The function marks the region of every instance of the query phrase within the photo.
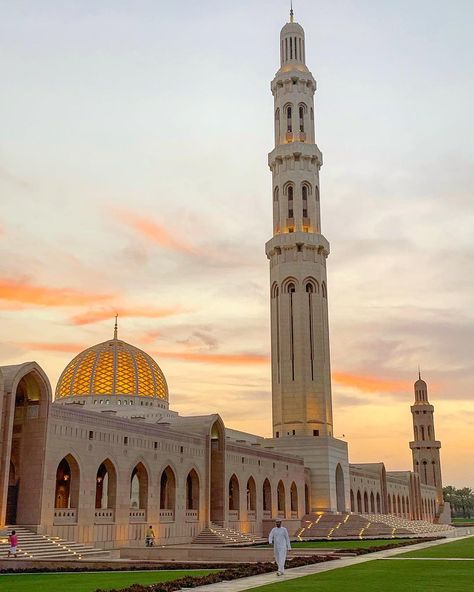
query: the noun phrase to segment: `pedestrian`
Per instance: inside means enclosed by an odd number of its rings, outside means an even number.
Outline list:
[[[8,541],[10,546],[7,557],[10,557],[12,554],[14,558],[17,558],[17,551],[18,537],[15,530],[12,530],[10,536],[9,534]]]
[[[282,524],[280,519],[275,521],[276,526],[271,531],[269,535],[269,543],[274,545],[274,555],[277,565],[277,576],[284,575],[286,557],[289,550],[291,550],[291,546],[288,531]]]
[[[145,543],[147,547],[152,547],[154,544],[155,534],[152,525],[150,525],[146,532]]]

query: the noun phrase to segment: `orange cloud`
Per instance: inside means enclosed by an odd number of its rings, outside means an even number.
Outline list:
[[[91,310],[75,315],[71,318],[72,323],[76,325],[83,325],[113,319],[116,313],[121,318],[139,317],[144,318],[162,318],[178,314],[182,311],[177,307],[164,308],[144,307],[117,307],[115,308],[110,307],[95,310]]]
[[[21,304],[26,304],[49,307],[60,306],[70,306],[85,305],[110,300],[113,295],[99,293],[85,292],[68,288],[58,288],[47,286],[35,285],[27,280],[23,280],[4,278],[0,278],[0,300]]]
[[[161,351],[155,353],[157,357],[174,359],[182,361],[206,363],[217,365],[257,365],[268,364],[270,360],[269,356],[256,354],[223,354],[207,353],[185,352],[165,352]]]
[[[129,210],[113,208],[112,213],[116,219],[130,228],[149,241],[168,249],[189,254],[196,254],[196,249],[189,243],[172,235],[165,227],[147,217],[142,216]]]
[[[358,375],[339,372],[334,372],[332,375],[333,381],[341,385],[354,388],[363,392],[370,393],[375,393],[379,392],[390,393],[403,391],[407,391],[411,389],[411,383],[399,380],[389,380],[381,378],[369,376]]]
[[[58,352],[79,353],[88,347],[82,344],[73,343],[51,342],[27,342],[19,344],[25,349],[33,351],[47,351]]]

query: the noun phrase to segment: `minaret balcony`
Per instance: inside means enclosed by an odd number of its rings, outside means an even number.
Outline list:
[[[299,138],[291,142],[280,144],[269,153],[268,158],[268,163],[271,170],[274,167],[277,160],[283,161],[286,158],[307,158],[316,163],[318,167],[322,166],[323,162],[322,154],[316,144],[299,141]]]
[[[290,248],[296,245],[303,245],[310,248],[316,249],[320,253],[327,257],[330,252],[330,248],[329,243],[323,235],[316,233],[297,231],[295,232],[283,232],[276,235],[266,243],[265,249],[267,257],[270,259],[276,251],[286,248]]]

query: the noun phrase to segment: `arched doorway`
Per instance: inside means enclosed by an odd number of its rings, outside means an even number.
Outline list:
[[[271,518],[272,508],[272,501],[271,486],[267,477],[264,481],[262,490],[263,496],[263,507],[264,517]]]
[[[290,498],[291,514],[292,518],[297,517],[298,515],[298,494],[297,487],[295,483],[296,482],[292,482],[290,489]]]
[[[239,481],[234,473],[229,480],[228,495],[228,509],[231,514],[229,516],[230,519],[239,519],[240,507],[240,492]]]
[[[377,492],[376,499],[377,513],[380,514],[381,514],[381,501],[380,494],[381,493]]]
[[[10,461],[9,473],[8,488],[7,500],[6,517],[6,524],[11,525],[16,524],[17,505],[18,497],[18,480],[14,464]]]
[[[69,454],[59,462],[56,472],[55,501],[54,507],[58,509],[77,509],[79,505],[80,478],[79,469],[77,462],[72,455]]]
[[[225,514],[225,437],[223,425],[220,420],[216,420],[212,426],[210,433],[210,521],[223,526]]]
[[[140,461],[133,469],[130,478],[130,508],[134,510],[140,509],[144,510],[147,508],[148,494],[148,474],[144,465]]]
[[[199,479],[196,472],[193,468],[187,475],[186,484],[186,509],[198,511],[199,509],[200,496],[199,487]]]
[[[254,478],[251,476],[247,482],[246,494],[247,502],[247,512],[251,517],[255,517],[256,507],[256,486]]]
[[[351,512],[355,512],[355,504],[354,493],[352,489],[350,491],[350,496]]]
[[[280,480],[277,487],[277,509],[279,517],[285,517],[286,513],[286,501],[285,488],[283,482]]]
[[[160,478],[160,510],[175,511],[176,495],[176,481],[175,474],[169,465],[163,471]]]
[[[342,468],[339,463],[336,468],[335,478],[336,484],[336,490],[337,512],[344,512],[346,508],[345,505],[345,489],[344,476]]]
[[[116,507],[116,488],[117,484],[116,471],[114,466],[110,460],[106,458],[100,465],[97,471],[96,478],[96,485],[95,508],[98,509],[110,509]]]
[[[371,492],[370,495],[370,510],[373,515],[375,512],[375,500],[373,492]]]
[[[369,512],[369,507],[368,496],[367,492],[364,492],[364,512],[367,513]]]
[[[357,492],[357,509],[358,513],[362,513],[362,504],[361,493],[359,489]]]

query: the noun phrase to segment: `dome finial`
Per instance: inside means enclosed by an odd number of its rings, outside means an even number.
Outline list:
[[[421,374],[420,365],[418,365],[418,368],[419,380],[421,380]]]
[[[294,22],[294,14],[292,0],[290,0],[290,22]]]
[[[114,334],[114,339],[117,340],[118,338],[118,314],[116,314],[115,317]]]

